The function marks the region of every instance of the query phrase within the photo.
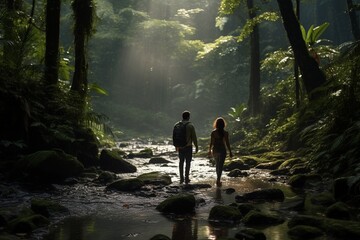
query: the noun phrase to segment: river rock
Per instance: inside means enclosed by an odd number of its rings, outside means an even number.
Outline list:
[[[166,158],[160,157],[153,157],[149,160],[149,164],[159,164],[170,163],[171,161],[164,159]]]
[[[40,178],[45,180],[56,181],[62,181],[68,177],[72,177],[79,176],[83,172],[84,168],[83,164],[81,163],[73,156],[65,153],[61,150],[47,150],[45,151],[39,151],[28,155],[24,157],[24,159],[20,161],[20,168],[26,173],[35,178]]]
[[[326,192],[319,193],[312,196],[310,200],[312,201],[310,202],[316,205],[329,206],[335,203],[335,200],[332,194],[332,193],[325,191]]]
[[[26,233],[26,234],[30,233],[36,229],[38,228],[47,226],[50,222],[47,218],[39,214],[25,214],[27,215],[22,215],[9,222],[7,228],[8,229],[10,233],[17,234],[22,234]]]
[[[249,240],[266,240],[266,237],[264,233],[259,230],[252,228],[242,228],[244,229],[240,229],[240,231],[234,236],[238,239]]]
[[[162,172],[152,172],[148,173],[142,174],[141,175],[137,177],[139,179],[145,183],[145,184],[162,185],[170,185],[172,182],[171,178],[169,175],[161,173]]]
[[[327,208],[325,213],[326,217],[330,218],[346,220],[350,220],[351,218],[350,209],[348,205],[342,202],[337,202]]]
[[[277,225],[282,223],[286,220],[285,219],[279,216],[272,215],[259,212],[259,211],[252,210],[247,214],[246,214],[244,218],[242,220],[243,223],[248,226],[250,225],[254,226],[258,226]]]
[[[238,195],[234,198],[237,200],[235,201],[240,203],[250,201],[284,201],[285,196],[282,190],[273,188],[274,189],[264,189],[251,192],[243,194],[244,195]]]
[[[263,163],[258,164],[255,168],[259,169],[263,169],[272,170],[278,169],[278,167],[285,161],[283,160],[278,160],[274,161]]]
[[[306,180],[307,179],[305,175],[303,174],[299,174],[297,175],[291,176],[288,181],[288,183],[291,187],[298,188],[303,188],[305,186]]]
[[[196,203],[194,195],[190,194],[179,194],[170,197],[160,203],[156,208],[159,211],[165,213],[185,214],[189,213],[193,213],[195,208],[195,203]]]
[[[152,240],[172,240],[167,236],[162,234],[158,234],[156,235],[149,239]]]
[[[257,209],[253,204],[247,203],[241,203],[237,205],[237,207],[243,216],[244,216],[252,210],[257,210]]]
[[[288,221],[288,228],[292,228],[299,225],[303,225],[315,227],[320,229],[328,235],[332,235],[337,239],[360,239],[360,222],[356,221],[350,221],[333,219],[314,216],[297,215]]]
[[[228,223],[235,223],[241,220],[242,216],[238,208],[231,206],[217,205],[212,208],[209,214],[208,220],[213,222]]]
[[[240,170],[241,169],[233,169],[235,170],[231,170],[227,175],[227,176],[232,177],[247,177],[248,175],[248,173]]]
[[[294,196],[296,197],[289,198],[284,201],[281,205],[280,209],[285,210],[291,210],[300,211],[304,209],[305,203],[305,196]]]
[[[303,163],[303,160],[300,158],[290,158],[292,159],[285,160],[279,167],[279,169],[289,169],[293,167],[294,165]]]
[[[121,191],[130,192],[134,191],[139,190],[145,185],[144,182],[139,179],[135,178],[131,179],[123,179],[113,182],[106,187],[107,190],[114,190]]]
[[[111,171],[117,173],[132,173],[137,171],[137,168],[133,165],[126,161],[120,156],[115,152],[113,152],[109,150],[104,149],[101,153],[100,158],[100,168],[103,170]]]
[[[226,162],[224,165],[224,171],[230,171],[235,169],[244,170],[249,170],[250,168],[250,166],[244,163],[242,160],[238,159],[237,160],[229,161],[231,162]]]
[[[69,213],[69,210],[65,207],[57,203],[46,199],[39,198],[35,198],[31,200],[31,208],[34,212],[34,213],[43,215],[43,216],[48,218],[51,216],[53,216],[59,214]]]
[[[128,154],[128,158],[150,158],[153,156],[153,152],[152,149],[148,148],[147,148],[145,149],[144,149],[136,153],[132,153]]]
[[[318,228],[310,226],[300,225],[294,227],[289,229],[288,234],[292,237],[298,239],[312,239],[324,235],[324,232]]]

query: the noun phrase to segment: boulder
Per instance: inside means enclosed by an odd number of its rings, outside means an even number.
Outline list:
[[[61,181],[69,177],[74,177],[78,176],[83,172],[84,168],[83,164],[78,161],[74,156],[67,154],[60,150],[46,150],[44,151],[39,151],[28,155],[23,158],[20,162],[20,167],[24,172],[32,177],[50,180],[53,181]]]
[[[255,201],[284,201],[285,197],[283,192],[281,191],[283,190],[272,188],[274,189],[264,189],[251,192],[243,194],[244,195],[239,195],[235,197],[236,201],[236,202],[240,202]]]
[[[165,235],[161,234],[158,234],[149,239],[152,240],[171,240],[171,238],[170,238]]]
[[[145,149],[144,149],[137,153],[130,153],[128,156],[128,158],[151,158],[153,155],[153,151],[151,150],[153,149],[147,148]]]
[[[100,160],[100,168],[103,170],[109,171],[117,173],[132,173],[137,171],[137,168],[133,165],[126,161],[120,156],[115,152],[108,150],[105,149],[101,151]]]
[[[351,219],[351,215],[349,206],[346,204],[342,202],[336,202],[327,208],[325,213],[326,217],[330,218],[346,220],[350,220]]]
[[[232,177],[247,177],[248,175],[248,173],[240,170],[241,169],[233,169],[235,170],[231,170],[227,175],[227,176]]]
[[[299,225],[289,229],[288,234],[292,237],[298,239],[311,239],[319,237],[325,234],[324,233],[321,229],[311,226]]]
[[[136,178],[132,178],[134,179],[123,179],[113,182],[106,187],[107,190],[114,190],[121,191],[130,192],[134,191],[139,190],[145,185],[144,182]]]
[[[136,178],[142,181],[146,184],[161,185],[169,185],[172,183],[171,178],[170,176],[166,174],[162,174],[161,172],[152,172],[148,173],[142,174]]]
[[[235,223],[241,220],[242,216],[238,208],[231,206],[217,205],[212,208],[209,214],[208,220],[213,222],[224,223]]]
[[[161,164],[170,163],[171,161],[164,159],[166,158],[160,157],[153,157],[149,160],[149,164]]]
[[[279,166],[285,161],[281,160],[277,160],[275,161],[274,161],[263,163],[258,164],[255,168],[260,169],[274,170],[279,168]]]
[[[250,226],[248,225],[255,226],[260,226],[275,225],[282,224],[285,220],[285,219],[279,216],[272,215],[259,212],[259,211],[252,210],[247,214],[246,214],[242,221],[245,225]]]
[[[291,187],[298,188],[303,188],[305,186],[306,180],[306,175],[302,174],[298,174],[298,175],[291,176],[288,181],[288,183]]]
[[[244,163],[242,160],[238,159],[236,160],[234,160],[229,162],[225,162],[224,167],[224,171],[230,171],[235,169],[244,170],[249,170],[250,168],[250,166]]]
[[[9,222],[8,226],[9,232],[10,232],[14,234],[22,234],[26,233],[27,234],[38,228],[47,226],[50,222],[47,218],[41,215],[37,214],[34,214],[30,215],[20,216],[13,220]]]
[[[284,201],[281,205],[280,209],[284,210],[288,210],[301,211],[304,209],[305,203],[305,197],[303,196],[294,196],[296,197],[289,198]]]
[[[165,213],[185,214],[189,213],[193,213],[195,208],[195,202],[196,204],[195,197],[191,194],[179,194],[170,197],[160,203],[156,208],[159,211]]]
[[[352,221],[340,220],[328,218],[319,217],[313,216],[297,215],[291,219],[288,223],[288,228],[292,228],[299,225],[303,225],[315,227],[320,229],[328,235],[332,236],[336,239],[360,239],[360,223],[357,221]]]
[[[253,204],[247,203],[241,203],[237,205],[237,207],[243,216],[244,216],[252,210],[257,210],[257,209]]]
[[[266,237],[264,233],[259,230],[252,228],[242,228],[244,229],[240,229],[240,231],[234,236],[238,239],[251,240],[266,240]]]
[[[43,215],[43,216],[48,218],[55,215],[60,214],[68,213],[69,211],[67,208],[59,204],[49,200],[45,199],[37,198],[35,198],[31,200],[31,210],[32,210],[37,214]]]
[[[310,199],[312,204],[324,206],[329,206],[335,203],[335,200],[332,194],[332,193],[326,191],[312,196]]]

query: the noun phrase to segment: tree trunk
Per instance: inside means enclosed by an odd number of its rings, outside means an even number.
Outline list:
[[[77,33],[75,36],[75,71],[73,76],[73,80],[72,84],[71,89],[78,92],[82,95],[85,96],[85,95],[87,91],[87,64],[86,60],[85,43],[85,32],[81,33]]]
[[[57,84],[58,80],[59,62],[59,41],[60,19],[60,10],[61,0],[47,0],[46,11],[46,42],[45,65],[45,81],[49,84]]]
[[[254,115],[258,114],[260,110],[260,57],[259,30],[257,25],[255,25],[253,31],[250,36],[250,44],[251,64],[250,68],[249,97],[248,104],[251,114]],[[249,16],[250,20],[256,17],[256,13],[254,9],[253,0],[247,0],[247,4]]]
[[[360,40],[360,30],[359,25],[357,20],[356,11],[354,8],[353,1],[351,0],[347,0],[348,11],[351,23],[352,31],[353,35],[355,39],[356,40]]]
[[[306,45],[302,37],[302,34],[300,29],[300,25],[297,19],[293,10],[293,6],[292,1],[286,0],[277,0],[283,20],[283,23],[294,54],[294,56],[299,65],[300,70],[302,74],[302,77],[306,91],[310,100],[314,99],[313,90],[319,87],[326,82],[326,78],[324,74],[320,69],[315,59],[310,56]]]

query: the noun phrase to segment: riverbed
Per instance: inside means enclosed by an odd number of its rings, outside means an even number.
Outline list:
[[[63,216],[53,217],[50,229],[38,229],[29,239],[60,240],[106,240],[137,239],[146,240],[157,234],[163,234],[173,239],[191,240],[218,239],[222,237],[234,237],[237,231],[244,226],[240,224],[232,225],[214,225],[208,221],[208,215],[212,207],[218,204],[227,204],[234,203],[236,195],[260,189],[277,187],[283,190],[287,199],[295,195],[285,183],[285,179],[272,177],[266,170],[252,169],[248,171],[249,177],[231,178],[223,174],[222,187],[215,187],[215,168],[210,162],[208,158],[201,154],[195,154],[191,167],[190,185],[201,184],[212,186],[205,188],[189,188],[179,183],[178,170],[178,158],[173,146],[169,145],[167,141],[162,142],[144,141],[134,139],[130,142],[122,143],[121,149],[127,152],[137,152],[146,148],[151,148],[155,156],[161,156],[171,162],[164,164],[148,164],[149,158],[136,158],[127,160],[137,167],[137,172],[129,174],[118,174],[118,178],[128,178],[135,177],[141,174],[156,171],[160,171],[170,175],[173,183],[167,187],[159,189],[155,188],[150,189],[142,195],[129,193],[111,192],[105,191],[105,186],[84,180],[74,184],[64,185],[53,184],[51,189],[47,192],[35,190],[24,192],[19,189],[16,199],[8,199],[1,204],[9,206],[17,205],[19,207],[29,205],[30,199],[34,197],[40,197],[50,199],[59,203],[69,209],[69,214],[64,218]],[[179,192],[189,192],[194,194],[198,204],[193,215],[181,216],[165,216],[156,210],[156,206],[167,197]],[[285,240],[290,239],[287,234],[287,223],[262,229],[268,240]],[[279,213],[280,209],[280,203],[264,203],[257,206],[263,211]],[[291,212],[280,212],[285,217],[290,217]]]

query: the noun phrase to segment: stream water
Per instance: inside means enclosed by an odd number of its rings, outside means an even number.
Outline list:
[[[122,178],[135,177],[143,173],[159,171],[169,174],[172,178],[172,184],[162,189],[151,189],[143,196],[135,195],[130,193],[106,192],[105,187],[89,181],[80,182],[74,185],[53,185],[56,191],[50,190],[46,193],[33,191],[19,196],[11,202],[9,199],[5,204],[12,205],[16,203],[20,205],[28,205],[32,197],[42,197],[51,199],[67,207],[70,211],[69,217],[54,219],[50,229],[39,229],[30,239],[58,240],[106,240],[137,239],[146,240],[157,234],[163,234],[173,239],[191,240],[218,239],[222,237],[234,237],[242,225],[213,226],[208,220],[208,215],[212,207],[218,204],[229,204],[235,202],[235,196],[243,193],[265,188],[276,187],[283,190],[287,198],[296,195],[279,179],[275,181],[270,181],[273,177],[263,170],[249,170],[249,176],[245,178],[230,178],[223,174],[223,184],[221,188],[215,187],[215,168],[210,163],[208,158],[199,157],[195,155],[191,167],[191,184],[200,183],[210,184],[212,188],[192,189],[183,189],[179,183],[178,172],[178,159],[173,147],[166,142],[160,143],[145,142],[133,140],[121,150],[137,152],[145,148],[151,148],[155,155],[160,155],[172,162],[167,164],[148,164],[149,159],[142,158],[128,159],[131,163],[137,166],[138,172],[130,174],[118,174]],[[173,193],[183,191],[194,193],[199,203],[196,208],[196,213],[190,216],[165,216],[155,209],[158,204]],[[286,223],[262,229],[268,240],[285,240],[290,239],[287,234],[287,227]],[[258,206],[262,211],[279,213],[280,203],[265,203]],[[232,187],[235,191],[229,195],[225,190]],[[288,212],[283,214],[292,214]]]

